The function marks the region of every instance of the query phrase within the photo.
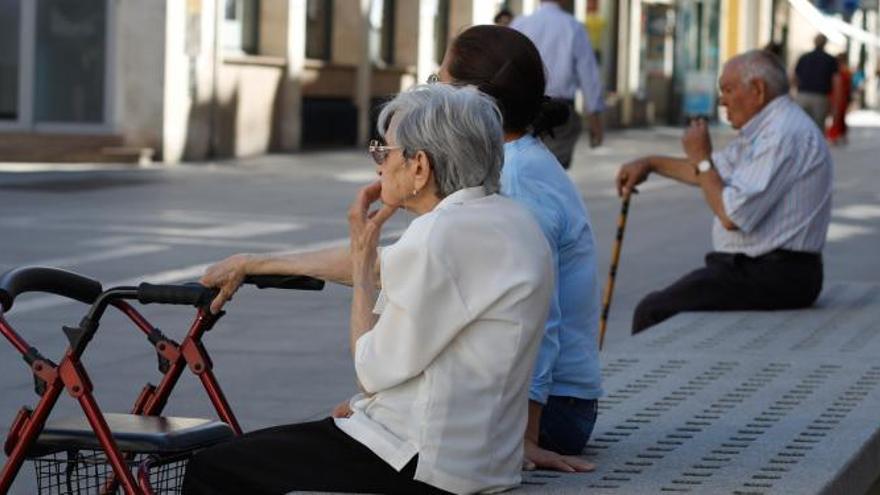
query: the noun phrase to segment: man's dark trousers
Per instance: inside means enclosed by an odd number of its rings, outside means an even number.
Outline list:
[[[821,254],[776,250],[755,258],[740,254],[712,252],[705,256],[705,266],[686,275],[667,288],[648,294],[638,305],[634,314],[632,330],[634,335],[683,311],[719,311],[793,309],[807,307],[815,301],[821,291],[823,278],[823,268]]]
[[[554,99],[554,101],[568,106],[569,112],[566,122],[552,129],[551,134],[544,135],[541,139],[544,144],[558,160],[564,169],[569,169],[573,158],[573,152],[582,130],[581,116],[577,112],[574,105],[574,100],[568,99]]]

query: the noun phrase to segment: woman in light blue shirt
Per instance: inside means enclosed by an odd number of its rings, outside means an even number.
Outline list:
[[[455,39],[446,54],[438,76],[441,82],[473,85],[496,99],[503,114],[505,137],[505,156],[501,180],[501,192],[526,206],[538,221],[552,249],[557,280],[530,390],[529,423],[525,438],[526,466],[572,471],[591,470],[593,465],[575,456],[583,451],[595,424],[598,398],[602,395],[597,339],[599,308],[595,245],[587,211],[576,187],[554,156],[537,137],[566,120],[568,108],[546,99],[544,67],[538,51],[528,38],[515,30],[498,26],[481,25],[470,28]]]

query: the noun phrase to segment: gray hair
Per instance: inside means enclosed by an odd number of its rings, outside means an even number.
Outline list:
[[[771,98],[789,93],[789,84],[784,65],[776,55],[766,50],[755,49],[743,53],[731,59],[727,64],[734,63],[739,65],[743,85],[757,79],[762,80],[766,83]]]
[[[504,155],[502,121],[501,113],[493,99],[473,87],[457,87],[447,84],[417,85],[401,93],[384,106],[379,116],[377,126],[384,138],[392,117],[396,117],[397,126],[393,132],[397,145],[402,146],[404,158],[412,158],[420,150],[427,154],[433,171],[439,196],[443,198],[458,190],[470,187],[482,186],[488,195],[498,192]]]

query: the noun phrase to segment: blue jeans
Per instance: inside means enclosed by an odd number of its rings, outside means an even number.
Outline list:
[[[542,410],[539,437],[539,447],[565,455],[578,455],[582,453],[594,428],[597,416],[598,403],[596,399],[589,400],[570,397],[556,396],[550,396]]]

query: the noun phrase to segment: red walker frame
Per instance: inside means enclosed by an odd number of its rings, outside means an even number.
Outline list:
[[[119,482],[127,495],[152,495],[148,474],[149,460],[142,465],[137,482],[126,464],[127,455],[121,452],[93,395],[93,387],[81,362],[85,349],[97,330],[100,319],[107,306],[113,306],[127,316],[152,344],[160,358],[161,381],[157,387],[149,383],[143,388],[131,410],[131,414],[157,417],[162,411],[186,366],[199,378],[220,419],[230,427],[235,435],[241,435],[241,428],[213,372],[213,365],[201,339],[225,313],[212,314],[206,309],[215,292],[198,285],[170,286],[153,286],[143,283],[139,288],[121,287],[100,292],[100,284],[84,277],[57,269],[35,267],[19,269],[41,271],[44,278],[36,287],[21,291],[50,292],[92,304],[90,311],[78,328],[64,328],[70,343],[58,365],[44,357],[17,333],[5,319],[3,307],[11,308],[12,300],[4,301],[0,308],[0,331],[29,365],[35,377],[39,401],[33,411],[24,406],[16,416],[5,443],[8,458],[0,474],[0,494],[5,494],[11,486],[27,456],[28,449],[35,443],[62,391],[66,389],[79,403],[115,474],[103,491],[112,494]],[[142,303],[183,304],[197,306],[198,313],[181,343],[176,343],[152,325],[133,307],[122,299],[138,299]],[[244,281],[265,288],[269,287],[308,290],[321,290],[325,282],[307,277],[293,276],[256,276]],[[90,291],[79,287],[75,290],[58,286],[46,287],[45,279],[55,274],[81,284],[94,284],[87,288],[101,293],[84,295]]]
[[[118,480],[127,494],[152,493],[148,480],[143,477],[139,486],[126,464],[126,456],[121,453],[93,394],[93,387],[88,375],[80,360],[88,341],[72,341],[57,365],[44,357],[15,331],[5,318],[0,305],[0,331],[30,366],[38,384],[37,392],[41,396],[33,411],[24,406],[16,416],[5,443],[5,448],[8,458],[0,475],[0,493],[7,493],[25,460],[29,448],[33,445],[43,428],[62,391],[66,389],[71,396],[77,400],[109,461]],[[213,315],[201,306],[182,343],[178,344],[166,337],[129,304],[121,300],[112,300],[108,303],[121,311],[148,337],[164,361],[162,380],[157,388],[147,383],[132,408],[132,414],[156,416],[161,413],[186,365],[199,377],[219,417],[230,426],[236,435],[241,435],[241,428],[212,370],[212,363],[201,341],[202,335],[212,327],[223,314]],[[97,319],[90,333],[97,331]],[[108,487],[108,493],[116,490]]]
[[[93,387],[81,362],[82,351],[69,346],[58,366],[39,355],[29,363],[34,374],[46,383],[45,391],[33,411],[23,408],[18,413],[5,443],[8,458],[0,477],[0,493],[7,492],[21,467],[28,449],[34,443],[61,393],[65,389],[77,400],[106,453],[119,481],[127,494],[151,493],[143,478],[139,487],[112,437],[110,430],[93,395]],[[237,435],[241,435],[241,428],[213,372],[210,359],[200,339],[222,315],[213,315],[200,308],[198,314],[182,343],[178,345],[163,336],[155,345],[157,352],[171,363],[157,386],[146,385],[131,410],[132,414],[147,415],[159,415],[164,408],[173,389],[187,365],[200,379],[221,420],[227,423]],[[26,359],[36,351],[9,325],[0,308],[0,331]],[[148,337],[158,331],[136,310],[125,301],[113,301],[113,305],[127,316]]]

